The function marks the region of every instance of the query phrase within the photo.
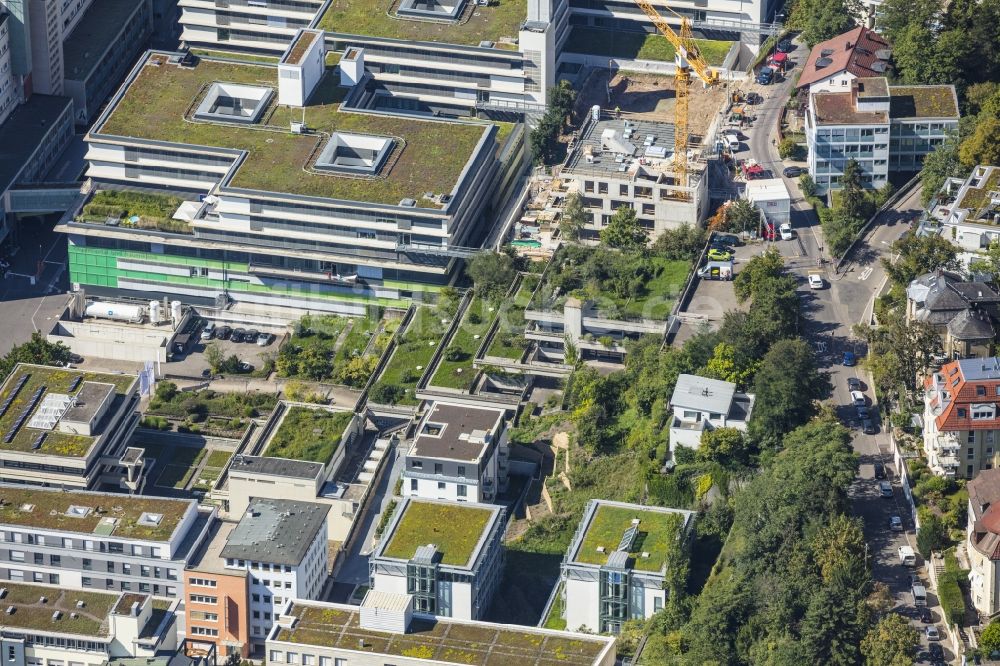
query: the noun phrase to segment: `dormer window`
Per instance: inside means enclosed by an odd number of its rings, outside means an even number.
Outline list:
[[[977,385],[976,388],[976,392],[977,396],[985,396],[986,394],[986,387],[982,385]]]
[[[957,410],[957,414],[958,418],[966,418],[966,410],[963,408],[958,408]]]

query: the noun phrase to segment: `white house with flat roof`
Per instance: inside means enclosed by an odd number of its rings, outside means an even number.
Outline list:
[[[754,395],[737,391],[734,383],[687,374],[680,374],[669,404],[673,411],[670,428],[670,447],[672,452],[679,445],[698,449],[703,431],[726,427],[745,431],[749,422],[755,399]]]
[[[765,215],[766,219],[777,227],[782,224],[790,222],[791,196],[783,179],[779,178],[749,180],[746,184],[746,198],[752,203]]]

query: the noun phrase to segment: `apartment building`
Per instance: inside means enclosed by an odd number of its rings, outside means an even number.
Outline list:
[[[219,555],[226,572],[246,574],[249,599],[250,642],[262,643],[279,612],[291,599],[318,599],[327,581],[328,541],[326,523],[329,506],[314,503],[289,500],[254,498],[236,526],[229,533]],[[219,614],[208,611],[206,615],[193,619],[187,633],[196,640],[220,638]],[[211,599],[220,582],[214,577],[204,577],[195,572],[187,571],[185,581],[185,595],[206,595]]]
[[[951,359],[975,357],[984,358],[992,356],[997,322],[1000,315],[1000,295],[987,283],[978,279],[966,280],[960,275],[947,271],[940,270],[916,277],[907,287],[907,321],[920,321],[932,325],[941,335],[941,348],[944,356]]]
[[[618,634],[626,621],[647,619],[665,606],[667,594],[664,584],[667,567],[667,550],[677,544],[684,550],[692,533],[695,512],[659,507],[649,507],[604,500],[590,500],[561,566],[561,584],[553,593],[549,616],[541,618],[540,626],[555,612],[565,619],[567,628],[577,631]]]
[[[725,427],[746,431],[755,401],[755,395],[737,391],[734,383],[682,373],[678,378],[669,405],[673,411],[670,428],[670,445],[672,452],[678,445],[696,449],[700,446],[702,432]]]
[[[404,468],[401,474],[403,496],[480,503],[492,502],[507,487],[509,447],[507,440],[505,408],[474,407],[437,401],[433,403],[420,425],[411,447],[405,456]]]
[[[10,47],[10,36],[11,20],[10,15],[1,4],[0,7],[0,126],[13,111],[20,99],[20,92],[15,83],[12,66],[12,59]]]
[[[489,607],[502,575],[503,563],[502,540],[506,522],[504,508],[494,505],[449,502],[408,497],[401,500],[370,559],[371,589],[378,592],[413,595],[413,611],[422,615],[471,620],[481,620]]]
[[[0,387],[0,474],[5,482],[45,486],[91,488],[103,483],[136,490],[137,475],[142,473],[142,460],[129,458],[128,441],[138,422],[138,380],[135,375],[107,374],[19,363]]]
[[[994,166],[978,165],[966,179],[949,178],[933,201],[928,217],[939,225],[941,235],[948,238],[962,250],[973,255],[982,252],[995,242],[1000,241],[1000,168]]]
[[[141,593],[170,598],[181,597],[184,568],[205,535],[215,509],[199,508],[196,501],[7,485],[1,485],[0,490],[0,580],[58,585],[62,588]]]
[[[1000,357],[960,359],[950,362],[928,376],[924,383],[923,446],[930,468],[935,474],[956,478],[973,479],[983,470],[993,469],[996,459],[996,450],[999,444],[1000,418],[997,407],[1000,397]]]
[[[511,128],[491,124],[418,119],[342,107],[337,77],[328,69],[315,89],[277,86],[279,69],[290,72],[300,65],[232,64],[205,58],[188,61],[178,54],[151,52],[139,63],[88,134],[88,178],[117,186],[158,187],[193,198],[208,194],[189,219],[149,228],[113,226],[79,219],[57,227],[69,235],[70,279],[91,293],[111,292],[138,295],[169,293],[195,303],[231,301],[361,315],[368,304],[401,305],[447,284],[460,260],[450,248],[476,246],[490,225],[495,184],[503,179],[498,153]],[[308,98],[305,108],[280,108]],[[310,52],[322,61],[322,48]]]
[[[970,567],[969,577],[970,598],[976,610],[984,616],[992,616],[1000,611],[1000,469],[984,470],[967,484],[969,499],[967,515],[966,537],[969,546],[967,550]]]
[[[878,188],[887,184],[890,173],[918,171],[924,156],[931,152],[958,128],[959,112],[954,86],[890,86],[884,77],[850,78],[847,91],[829,92],[810,92],[806,119],[806,133],[809,152],[809,172],[821,190],[839,189],[839,179],[848,161],[855,160],[861,168],[863,185],[870,188]]]
[[[84,592],[58,587],[5,582],[0,587],[0,598],[6,610],[0,644],[5,664],[12,666],[53,666],[66,663],[85,666],[101,666],[113,660],[146,659],[173,652],[177,645],[177,632],[173,605],[165,608],[146,594]]]
[[[569,666],[613,666],[616,662],[616,639],[612,636],[583,635],[538,628],[439,617],[431,620],[414,612],[413,595],[369,591],[360,606],[298,601],[288,605],[269,635],[266,644],[267,663],[276,665],[315,664],[319,666],[340,666],[365,665],[424,666],[429,663],[444,665],[474,663],[483,666],[508,666],[512,664],[543,664],[551,662]]]

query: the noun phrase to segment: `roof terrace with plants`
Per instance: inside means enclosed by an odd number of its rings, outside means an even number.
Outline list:
[[[0,586],[5,592],[0,600],[7,612],[3,617],[4,630],[20,630],[36,632],[48,632],[88,637],[95,639],[110,636],[108,617],[118,602],[121,594],[71,590],[3,581]]]
[[[114,402],[109,411],[113,413],[138,382],[135,375],[108,374],[38,365],[18,364],[0,387],[0,452],[17,452],[21,454],[82,458],[87,456],[101,434],[100,429],[92,436],[60,431],[57,426],[62,416],[72,409],[76,399],[86,386],[109,385],[114,386]]]
[[[409,561],[415,556],[418,548],[432,544],[439,555],[441,564],[470,569],[474,563],[480,547],[500,517],[500,507],[411,499],[406,502],[400,516],[394,518],[377,552],[378,556]]]
[[[276,430],[268,442],[264,453],[264,457],[281,458],[326,464],[333,458],[339,447],[345,432],[354,417],[353,411],[335,411],[320,407],[313,408],[295,405],[285,410]]]
[[[510,625],[480,622],[464,622],[441,618],[433,620],[413,618],[406,633],[393,633],[365,628],[361,622],[361,610],[351,606],[335,604],[315,604],[296,602],[288,613],[292,622],[291,626],[276,626],[268,640],[295,644],[423,659],[436,663],[484,666],[509,666],[513,664],[532,664],[536,666],[585,666],[614,662],[615,638],[574,634]]]
[[[149,52],[89,134],[87,140],[96,142],[135,139],[213,149],[219,154],[232,156],[236,165],[223,180],[225,187],[395,206],[404,199],[414,199],[418,207],[441,208],[441,202],[423,197],[426,192],[444,194],[454,192],[467,164],[474,158],[481,142],[488,149],[492,126],[484,123],[430,120],[340,110],[345,93],[334,70],[329,68],[303,110],[277,104],[277,67],[269,64],[225,62],[202,57],[192,66],[182,66],[163,52]],[[373,136],[392,138],[392,151],[375,175],[361,176],[316,168],[316,162],[334,134]],[[214,111],[211,97],[229,90],[242,98],[253,93],[259,106],[253,115],[226,120],[227,115]],[[295,134],[289,129],[292,120],[305,123],[307,131]]]
[[[196,501],[68,490],[51,490],[24,486],[0,485],[0,525],[37,529],[56,530],[81,534],[94,534],[102,536],[154,541],[168,541],[188,514],[196,511]]]

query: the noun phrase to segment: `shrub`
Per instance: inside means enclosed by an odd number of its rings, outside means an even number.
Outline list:
[[[392,499],[381,516],[375,531],[375,537],[380,538],[387,527],[397,506],[397,501]]]
[[[177,385],[172,382],[167,381],[165,382],[161,382],[156,385],[155,392],[155,398],[160,401],[169,402],[177,395],[178,391]]]
[[[963,624],[965,612],[965,606],[962,591],[958,581],[964,573],[959,571],[947,571],[940,576],[938,583],[938,597],[948,624]]]
[[[778,147],[779,156],[783,159],[799,159],[802,155],[803,149],[796,141],[790,138],[786,138],[781,141]]]
[[[372,401],[382,404],[396,404],[405,394],[405,388],[396,384],[378,384],[372,390],[370,396]]]

